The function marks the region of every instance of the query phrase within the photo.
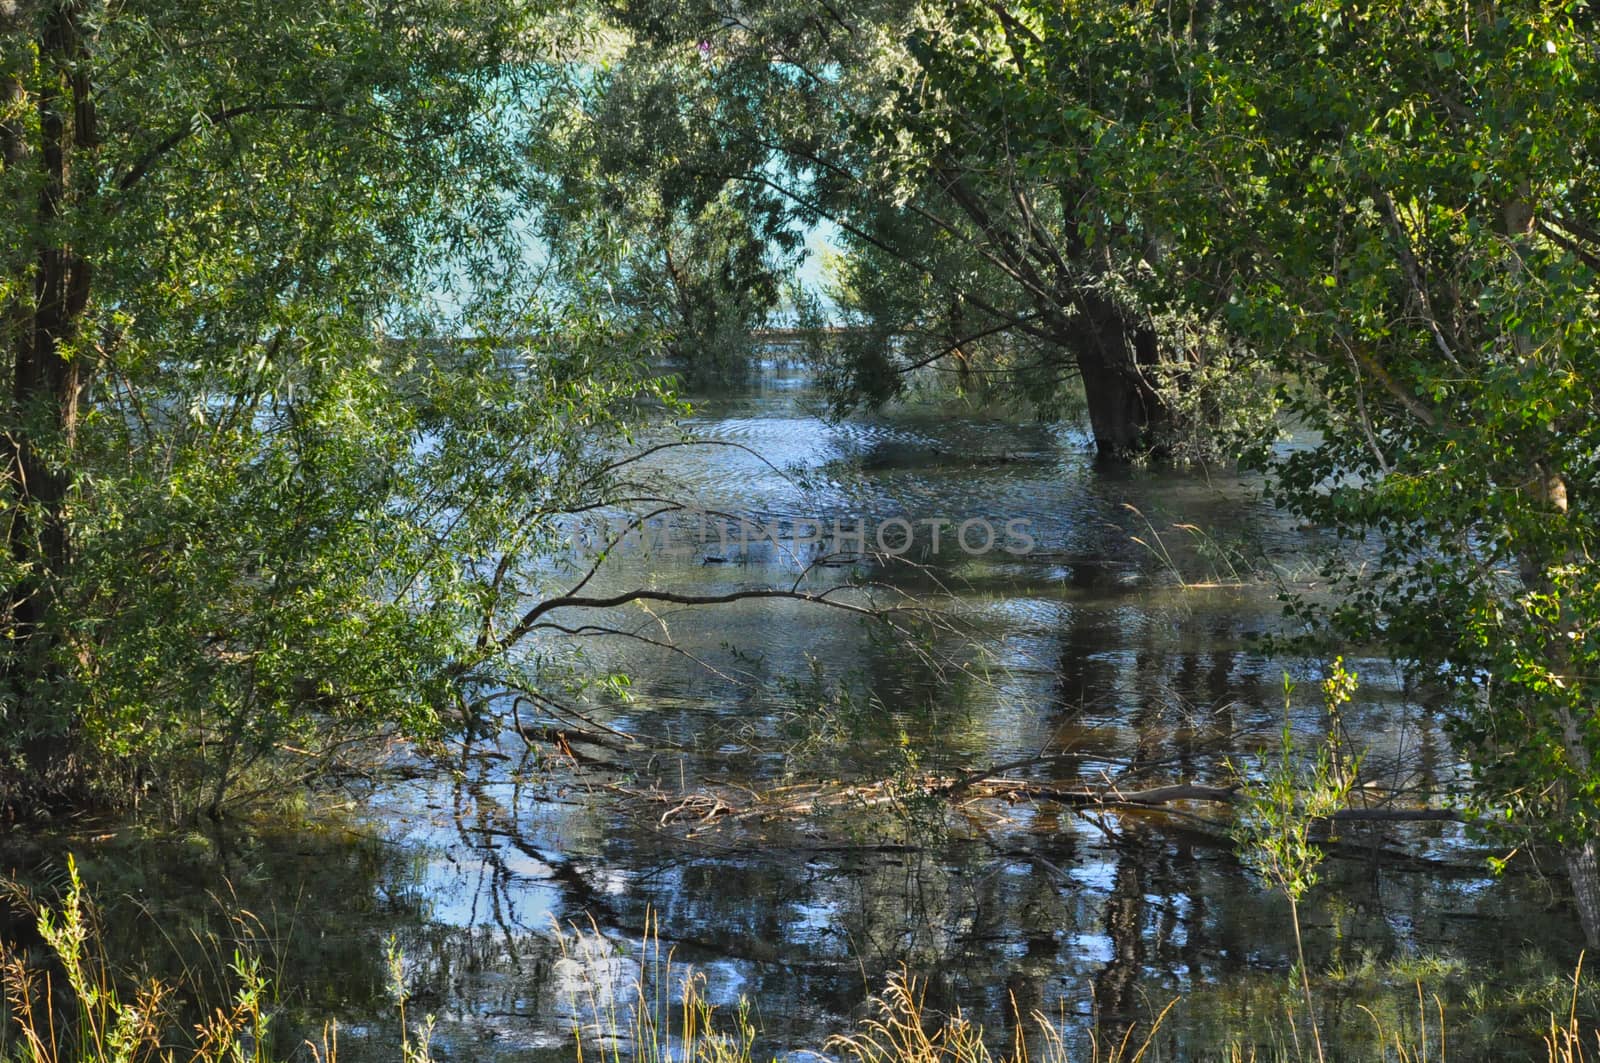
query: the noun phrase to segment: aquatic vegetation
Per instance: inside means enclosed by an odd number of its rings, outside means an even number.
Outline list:
[[[861,1063],[995,1063],[982,1026],[971,1023],[959,1009],[947,1016],[935,1016],[924,1006],[924,986],[904,970],[890,979],[885,991],[869,1000],[869,1014],[852,1034],[837,1035],[828,1041],[826,1048]],[[1069,1050],[1065,1018],[1055,1021],[1037,1010],[1026,1019],[1014,1013],[1012,1048],[998,1057],[998,1063],[1066,1063],[1074,1057]],[[1138,1063],[1148,1055],[1172,1002],[1151,1021],[1141,1040],[1135,1040],[1136,1027],[1130,1025],[1120,1038],[1102,1038],[1098,1030],[1091,1031],[1089,1063]]]
[[[149,1059],[173,1060],[180,1057],[162,1042],[176,1007],[175,987],[152,979],[126,988],[99,947],[96,927],[75,860],[68,856],[69,886],[59,908],[40,907],[36,927],[48,952],[41,958],[9,946],[0,950],[0,983],[10,1020],[0,1041],[7,1059],[30,1063],[129,1063]],[[230,1007],[218,1008],[196,1026],[189,1058],[196,1063],[265,1063],[267,983],[259,959],[235,952],[229,967],[236,984]]]
[[[1281,893],[1289,902],[1297,963],[1318,1060],[1324,1058],[1302,938],[1300,902],[1318,880],[1317,868],[1326,854],[1311,838],[1312,829],[1346,807],[1359,767],[1359,758],[1349,758],[1341,748],[1336,721],[1341,707],[1352,699],[1358,676],[1347,671],[1339,657],[1322,685],[1325,704],[1335,725],[1309,762],[1300,757],[1288,716],[1295,684],[1285,674],[1283,686],[1285,718],[1276,759],[1259,758],[1256,772],[1241,784],[1239,811],[1232,830],[1242,858],[1269,887]]]

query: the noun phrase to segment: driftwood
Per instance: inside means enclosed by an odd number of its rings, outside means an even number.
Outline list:
[[[1168,784],[1128,791],[1111,784],[1098,788],[1065,789],[1001,777],[1010,772],[1079,758],[1078,753],[1023,759],[971,772],[936,790],[954,799],[970,793],[1002,792],[1079,807],[1090,805],[1108,807],[1159,807],[1179,802],[1234,803],[1239,797],[1240,785],[1218,786],[1189,782]],[[1379,805],[1346,808],[1336,811],[1330,819],[1343,822],[1410,822],[1433,821],[1464,822],[1464,817],[1454,810],[1426,807],[1405,807],[1386,801]]]
[[[524,742],[531,745],[541,742],[554,746],[567,756],[574,756],[572,745],[586,745],[601,748],[616,752],[628,752],[632,747],[627,741],[604,734],[571,727],[531,727],[518,724],[513,727]]]
[[[831,786],[827,785],[782,787],[762,793],[746,790],[708,788],[676,794],[659,790],[641,791],[618,786],[608,787],[615,793],[667,807],[658,817],[657,824],[662,827],[685,823],[693,825],[691,836],[701,827],[711,824],[802,818],[822,811],[863,808],[894,804],[903,800],[909,794],[894,791],[887,783],[856,786]]]
[[[935,798],[966,806],[981,802],[1049,802],[1077,809],[1135,810],[1183,813],[1185,804],[1233,805],[1240,797],[1240,785],[1219,786],[1193,782],[1174,782],[1126,790],[1113,783],[1098,787],[1069,788],[1027,780],[996,777],[1023,764],[1017,763],[953,778],[933,775],[854,785],[822,783],[780,787],[763,792],[729,787],[707,787],[692,791],[639,790],[615,786],[610,789],[630,798],[664,808],[657,817],[657,826],[689,825],[691,836],[713,825],[796,819],[828,811],[845,811],[902,804],[916,798]],[[1454,810],[1424,807],[1406,807],[1391,802],[1339,810],[1330,818],[1337,821],[1384,822],[1463,821]]]
[[[1182,802],[1231,804],[1238,800],[1240,787],[1236,785],[1222,787],[1196,783],[1176,783],[1129,791],[1111,785],[1093,789],[1064,789],[1003,780],[990,780],[977,786],[975,790],[1014,794],[1036,800],[1047,800],[1075,807],[1135,808],[1154,809]],[[1455,810],[1424,807],[1418,808],[1386,803],[1381,805],[1340,809],[1327,818],[1342,822],[1409,822],[1432,821],[1464,822],[1463,817]]]

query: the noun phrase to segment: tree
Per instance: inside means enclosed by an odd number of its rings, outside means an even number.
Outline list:
[[[1045,411],[1057,409],[1074,382],[1081,387],[1094,440],[1102,454],[1126,458],[1160,445],[1172,423],[1172,404],[1162,385],[1167,367],[1184,357],[1128,288],[1124,276],[1131,262],[1112,256],[1103,231],[1115,222],[1100,210],[1092,174],[1041,170],[1040,161],[1069,159],[1083,116],[1102,106],[1116,112],[1126,104],[1123,82],[1105,76],[1104,53],[1062,47],[1057,20],[979,3],[913,4],[881,32],[894,61],[870,66],[878,80],[869,93],[855,93],[841,117],[849,147],[817,166],[819,194],[846,222],[843,239],[855,259],[845,300],[882,348],[901,349],[897,365],[857,348],[854,390],[873,398],[893,394],[907,369],[946,359],[968,380],[997,382]]]
[[[801,236],[783,202],[770,189],[727,176],[759,164],[761,149],[747,138],[730,135],[726,104],[706,85],[706,58],[698,52],[655,48],[647,42],[630,42],[614,28],[597,54],[566,69],[561,85],[544,91],[533,119],[530,147],[537,176],[531,198],[537,229],[563,287],[609,301],[676,364],[700,381],[722,378],[747,366],[754,353],[752,332],[766,325],[781,301],[783,279],[801,253]]]
[[[1145,252],[1125,253],[1123,237],[1151,235],[1128,216],[1111,214],[1098,172],[1072,164],[1105,126],[1144,106],[1169,78],[1157,64],[1151,77],[1131,80],[1115,5],[1084,5],[1103,25],[1084,26],[1080,8],[1051,12],[975,2],[929,3],[901,0],[842,8],[826,3],[700,6],[665,0],[630,6],[618,17],[662,52],[701,53],[696,89],[719,101],[708,121],[737,142],[762,149],[755,158],[723,160],[722,177],[779,192],[802,224],[831,223],[848,257],[837,293],[854,338],[823,353],[838,405],[881,403],[900,393],[908,376],[929,365],[953,370],[962,381],[1054,412],[1076,387],[1083,391],[1097,448],[1108,456],[1126,457],[1169,446],[1176,412],[1198,413],[1180,398],[1211,356],[1225,354],[1209,333],[1142,302],[1129,282]],[[1084,45],[1084,29],[1117,31],[1110,47]]]
[[[1350,638],[1379,640],[1446,694],[1454,736],[1473,773],[1468,801],[1515,836],[1556,845],[1565,855],[1587,940],[1600,945],[1600,771],[1600,686],[1600,574],[1591,555],[1600,525],[1600,410],[1596,299],[1600,286],[1596,98],[1597,37],[1582,1],[1349,5],[1311,0],[1249,9],[1196,9],[1182,34],[1147,21],[1146,36],[1168,48],[1194,88],[1137,125],[1118,128],[1114,156],[1126,205],[1171,239],[1161,273],[1288,373],[1283,393],[1316,434],[1316,444],[1274,463],[1275,494],[1292,511],[1333,528],[1356,544],[1360,564],[1338,574],[1348,594],[1337,607],[1298,609]]]
[[[407,0],[372,10],[296,0],[106,4],[88,0],[26,0],[0,7],[0,363],[11,396],[4,406],[6,589],[0,669],[0,798],[8,805],[129,798],[155,785],[178,802],[216,806],[255,763],[340,728],[430,734],[490,683],[530,672],[496,626],[525,609],[530,560],[562,540],[562,513],[604,500],[641,384],[629,352],[608,346],[603,312],[530,300],[520,216],[526,173],[514,108],[562,58],[538,11],[511,0]]]

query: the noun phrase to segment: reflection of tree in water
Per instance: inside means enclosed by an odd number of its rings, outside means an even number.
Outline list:
[[[1110,957],[1094,979],[1096,1017],[1101,1035],[1107,1043],[1118,1044],[1138,1017],[1139,992],[1145,957],[1146,888],[1143,853],[1136,848],[1119,854],[1111,890],[1103,909],[1102,928],[1110,944]]]
[[[902,967],[930,976],[929,1004],[937,1008],[970,1001],[973,986],[996,987],[996,972],[1025,971],[1035,987],[1044,986],[1059,958],[1058,934],[1078,919],[1058,882],[1029,863],[1025,853],[998,856],[987,842],[931,834],[896,844],[827,844],[793,836],[763,844],[727,845],[687,852],[684,840],[650,835],[610,838],[605,853],[581,858],[540,845],[518,831],[513,808],[480,791],[461,803],[463,840],[474,842],[481,857],[482,920],[499,927],[505,965],[514,967],[518,949],[527,949],[527,928],[506,916],[515,911],[516,876],[502,868],[501,847],[541,861],[561,888],[568,917],[593,918],[601,931],[621,943],[637,943],[652,909],[660,919],[663,941],[684,962],[738,962],[745,991],[762,1001],[765,1023],[789,1023],[784,1007],[805,1002],[815,1022],[819,1014],[846,1015]],[[604,890],[595,883],[606,866],[653,867],[652,871],[628,875],[623,889]],[[1051,849],[1055,860],[1070,861],[1071,835],[1064,835]],[[1014,946],[1020,934],[1032,940],[1026,964],[1018,964]],[[539,986],[527,986],[523,993],[529,1005],[544,995]]]
[[[1058,872],[1035,861],[1026,869],[1011,917],[1019,921],[1013,926],[1022,938],[1022,954],[1005,966],[1005,1019],[1009,1024],[1021,1019],[1025,1036],[1031,1033],[1031,1016],[1036,1012],[1051,1016],[1057,1007],[1056,980],[1062,961],[1062,939],[1069,938],[1082,916],[1069,893],[1073,884],[1062,880]],[[1053,839],[1046,857],[1055,868],[1071,867],[1077,859],[1076,837],[1068,830],[1061,810],[1045,809],[1033,827],[1037,837]],[[1017,1032],[1014,1027],[1007,1030],[1014,1037]]]
[[[761,1023],[778,1046],[815,1043],[903,966],[929,980],[928,1005],[938,1011],[961,1006],[997,1032],[1012,1010],[1055,1014],[1060,992],[1077,1006],[1093,990],[1105,1040],[1115,1038],[1197,984],[1288,965],[1280,912],[1242,876],[1220,831],[1188,829],[1183,818],[1111,817],[1103,836],[1085,828],[1078,814],[1050,804],[1018,808],[1013,826],[969,820],[945,804],[906,818],[884,807],[859,810],[857,833],[820,821],[742,826],[689,839],[592,793],[555,815],[542,795],[508,782],[534,770],[485,762],[480,780],[458,793],[461,850],[476,853],[481,903],[473,917],[494,932],[458,930],[431,962],[438,970],[473,965],[487,973],[450,983],[464,1004],[534,1022],[557,1004],[545,924],[524,917],[529,861],[548,866],[539,881],[559,892],[561,918],[594,919],[607,939],[628,950],[642,938],[652,909],[660,918],[663,941],[684,962],[717,965],[711,979],[761,1001]],[[1140,769],[1149,777],[1204,778],[1251,736],[1238,732],[1275,717],[1276,687],[1240,644],[1238,619],[1223,611],[1181,618],[1198,628],[1172,647],[1171,619],[1127,614],[1119,627],[1108,623],[1116,608],[1073,608],[1056,631],[1057,751],[1074,755],[1033,770],[1040,781],[1081,784],[1087,776]],[[879,729],[904,734],[925,767],[968,764],[987,753],[992,720],[962,703],[962,689],[915,657],[874,654],[850,679],[895,708]],[[882,744],[817,757],[845,780],[893,774]],[[731,757],[712,746],[689,754],[690,777],[741,783],[750,749]],[[1418,912],[1439,890],[1413,875],[1400,891],[1385,886],[1394,908]],[[1079,947],[1096,931],[1108,953]],[[1384,937],[1384,911],[1363,932]],[[676,759],[658,772],[677,785]],[[1077,874],[1104,859],[1103,877]],[[1382,910],[1376,883],[1364,886]]]
[[[391,932],[410,948],[427,924],[428,898],[406,888],[415,855],[370,833],[340,829],[311,830],[225,822],[181,837],[129,832],[72,847],[95,912],[97,945],[116,970],[182,987],[180,1019],[186,1027],[231,1001],[237,979],[229,967],[236,953],[259,958],[272,984],[276,1011],[272,1030],[284,1057],[320,1032],[323,1019],[332,1008],[382,1015],[388,1008],[382,941]],[[60,858],[24,839],[10,839],[4,857],[5,871],[43,902],[54,904],[65,883]]]

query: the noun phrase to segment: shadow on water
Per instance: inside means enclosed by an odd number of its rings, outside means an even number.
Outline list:
[[[662,797],[712,791],[733,800],[824,779],[847,787],[1048,755],[1025,772],[1039,786],[1069,788],[1137,776],[1217,781],[1225,758],[1258,749],[1282,724],[1281,661],[1262,658],[1249,638],[1280,624],[1274,579],[1294,579],[1320,543],[1274,517],[1237,479],[1097,466],[1080,436],[1059,428],[919,408],[831,423],[819,416],[803,373],[776,369],[737,393],[708,397],[687,428],[753,449],[679,448],[661,453],[656,471],[694,506],[764,520],[1025,520],[1036,545],[1026,554],[967,551],[953,536],[920,538],[902,558],[864,557],[805,572],[808,559],[765,543],[678,551],[621,550],[590,586],[596,594],[645,584],[704,594],[799,578],[812,590],[867,580],[919,598],[929,617],[891,640],[846,613],[772,599],[697,610],[652,608],[586,618],[649,637],[555,637],[538,649],[551,659],[632,676],[631,696],[588,695],[582,709],[609,727],[639,736],[644,753],[526,743],[511,727],[458,762],[375,785],[341,819],[224,837],[57,841],[13,848],[9,863],[49,871],[71,847],[105,910],[113,950],[168,974],[210,963],[238,930],[226,912],[252,912],[299,1030],[338,1015],[346,1059],[393,1057],[393,1026],[384,994],[383,941],[392,933],[406,953],[414,1010],[438,1014],[440,1053],[483,1060],[565,1052],[578,998],[639,976],[639,941],[658,918],[663,946],[706,974],[713,1004],[750,998],[767,1048],[817,1047],[901,966],[930,978],[929,1006],[964,1009],[999,1033],[1015,1008],[1064,1015],[1081,1031],[1095,1017],[1112,1037],[1183,995],[1167,1029],[1173,1059],[1216,1048],[1218,1032],[1281,1026],[1290,958],[1286,908],[1244,875],[1211,811],[1108,814],[1020,800],[959,807],[906,790],[886,803],[720,825],[667,815]],[[1308,950],[1325,976],[1330,1034],[1363,1044],[1361,1004],[1394,987],[1333,976],[1433,954],[1450,956],[1458,987],[1508,971],[1526,952],[1559,969],[1576,959],[1569,915],[1531,878],[1492,882],[1454,826],[1365,827],[1345,834],[1307,911]],[[1448,783],[1453,763],[1435,718],[1412,702],[1385,661],[1361,659],[1362,696],[1345,721],[1373,759],[1425,786]],[[517,721],[529,735],[570,723],[526,708]],[[557,924],[583,929],[585,945],[558,942]],[[1308,708],[1295,723],[1312,731],[1324,723]]]

